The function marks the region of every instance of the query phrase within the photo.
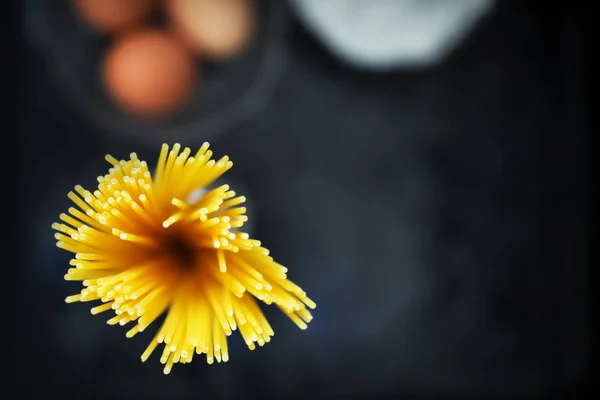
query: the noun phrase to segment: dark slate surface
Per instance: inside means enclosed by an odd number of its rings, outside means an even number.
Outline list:
[[[206,395],[245,398],[261,395],[409,393],[450,394],[546,393],[577,381],[587,355],[585,308],[586,296],[577,259],[566,272],[556,257],[578,254],[577,242],[565,250],[549,231],[566,212],[548,198],[548,150],[562,135],[577,134],[577,109],[568,108],[581,90],[570,67],[578,62],[565,35],[577,36],[576,30],[557,16],[540,17],[534,10],[507,5],[500,9],[451,60],[429,71],[402,71],[378,76],[349,69],[334,60],[303,30],[295,25],[289,38],[289,65],[269,105],[247,124],[212,141],[216,154],[229,154],[236,163],[229,177],[243,185],[254,207],[256,235],[290,271],[290,277],[305,289],[319,305],[308,331],[300,331],[277,311],[265,310],[277,334],[270,345],[250,353],[238,338],[232,338],[231,360],[225,365],[206,366],[200,359],[191,365],[178,366],[165,378],[156,356],[143,365],[138,360],[150,335],[127,340],[122,329],[106,326],[103,317],[91,316],[87,305],[64,305],[63,298],[78,288],[62,281],[69,257],[55,247],[50,225],[68,205],[65,193],[76,183],[90,186],[105,169],[104,153],[125,157],[131,150],[152,161],[159,152],[132,141],[105,136],[79,116],[53,80],[46,59],[29,53],[23,141],[24,190],[21,204],[29,222],[24,230],[23,301],[30,311],[22,315],[24,380],[29,394],[52,392],[99,399],[118,395],[190,398]]]

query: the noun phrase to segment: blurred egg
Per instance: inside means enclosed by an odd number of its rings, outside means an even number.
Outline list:
[[[167,13],[174,29],[193,50],[210,58],[220,60],[229,58],[241,52],[252,36],[255,24],[255,14],[251,0],[167,0]]]
[[[143,20],[150,15],[154,6],[154,0],[73,0],[75,10],[84,22],[96,30],[103,33],[113,33],[132,26]]]
[[[152,28],[129,32],[116,39],[106,52],[102,67],[102,76],[106,90],[120,108],[134,116],[156,118],[162,118],[172,115],[182,107],[190,97],[198,80],[198,67],[189,51],[172,35],[163,31]]]

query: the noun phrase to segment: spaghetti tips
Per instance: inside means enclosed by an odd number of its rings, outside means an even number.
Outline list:
[[[287,269],[273,260],[268,250],[241,230],[247,220],[244,196],[238,196],[227,184],[211,188],[214,182],[233,165],[227,156],[214,161],[207,142],[193,155],[189,148],[163,144],[155,172],[151,174],[146,163],[132,153],[129,160],[118,160],[109,155],[105,158],[111,165],[107,175],[97,177],[97,189],[90,191],[78,185],[67,195],[74,204],[53,226],[58,247],[75,254],[64,280],[82,282],[83,287],[80,293],[67,297],[66,302],[101,301],[90,310],[93,315],[109,311],[114,315],[106,322],[110,325],[132,325],[125,335],[129,338],[144,330],[161,315],[167,313],[164,322],[140,358],[145,362],[158,347],[162,347],[160,358],[167,375],[175,363],[190,363],[195,355],[205,354],[208,363],[229,361],[227,337],[237,329],[251,350],[270,341],[274,333],[256,301],[277,305],[300,329],[305,329],[312,318],[310,310],[316,306],[303,290],[287,278]]]

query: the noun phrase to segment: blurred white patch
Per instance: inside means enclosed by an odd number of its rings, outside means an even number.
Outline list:
[[[187,204],[191,204],[190,205],[194,204],[202,198],[207,191],[208,190],[202,189],[197,189],[195,190],[189,194],[186,200]]]
[[[439,62],[465,39],[477,23],[493,8],[495,0],[290,0],[300,18],[305,24],[334,54],[350,64],[369,69],[387,69],[395,67],[425,67]]]

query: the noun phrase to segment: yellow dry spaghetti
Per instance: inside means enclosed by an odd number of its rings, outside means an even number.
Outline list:
[[[147,163],[132,153],[129,160],[118,160],[109,155],[105,159],[112,165],[107,175],[99,176],[97,189],[92,192],[78,186],[68,196],[76,206],[60,216],[61,223],[53,223],[58,247],[76,254],[64,279],[83,282],[81,293],[66,298],[67,303],[99,300],[103,303],[91,309],[92,315],[110,310],[116,315],[107,321],[112,325],[136,324],[125,334],[129,338],[142,331],[166,311],[166,319],[141,357],[144,362],[160,343],[164,346],[160,360],[165,365],[163,373],[168,374],[174,364],[191,362],[194,354],[205,354],[208,364],[229,360],[227,337],[237,328],[251,350],[268,342],[274,333],[255,300],[277,305],[302,330],[312,318],[310,311],[315,305],[301,288],[287,279],[287,269],[273,260],[259,241],[240,231],[246,220],[243,196],[239,196],[226,185],[204,190],[233,165],[227,156],[214,161],[208,143],[204,143],[193,157],[190,150],[175,144],[169,152],[169,145],[163,144],[154,176],[149,172]]]

